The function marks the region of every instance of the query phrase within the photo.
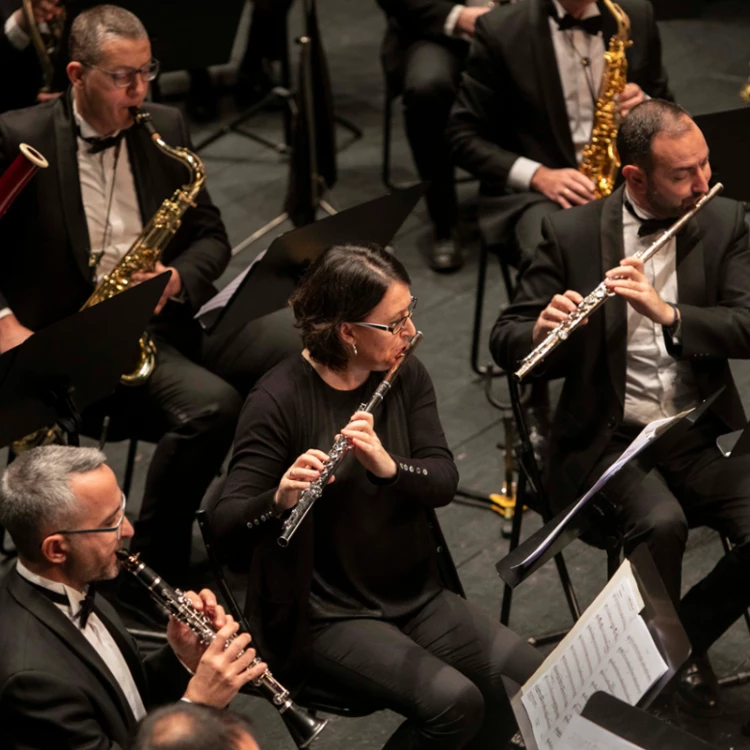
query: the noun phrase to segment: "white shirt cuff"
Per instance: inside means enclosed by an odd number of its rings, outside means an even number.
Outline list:
[[[445,35],[450,37],[454,36],[456,24],[461,13],[467,6],[462,4],[458,4],[453,6],[444,23],[444,31]],[[463,34],[459,33],[459,36],[464,36]]]
[[[16,49],[20,51],[25,49],[30,42],[30,37],[21,27],[16,20],[15,12],[8,17],[4,27],[4,33],[11,45]]]
[[[525,157],[518,157],[510,169],[507,180],[507,186],[512,189],[522,191],[529,191],[531,186],[531,181],[538,168],[542,166],[541,164]]]
[[[0,319],[12,314],[12,310],[8,307],[1,309],[0,310]]]

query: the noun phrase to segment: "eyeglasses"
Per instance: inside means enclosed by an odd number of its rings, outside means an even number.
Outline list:
[[[395,335],[401,332],[404,328],[408,320],[412,318],[417,305],[417,298],[412,296],[411,301],[407,309],[407,314],[395,322],[389,325],[369,322],[357,322],[351,323],[354,325],[371,328],[388,332]]]
[[[65,535],[80,534],[107,533],[115,532],[116,536],[116,540],[120,541],[121,535],[121,530],[122,524],[125,518],[125,511],[127,499],[124,493],[121,492],[121,505],[119,517],[115,525],[108,527],[99,527],[91,529],[60,530],[46,536],[51,536],[57,534],[67,534]]]
[[[152,59],[149,63],[138,69],[125,69],[114,71],[109,71],[92,64],[84,62],[82,64],[86,67],[95,69],[111,77],[115,87],[122,89],[128,88],[135,85],[137,75],[145,82],[150,82],[156,79],[160,69],[160,64],[158,60]]]

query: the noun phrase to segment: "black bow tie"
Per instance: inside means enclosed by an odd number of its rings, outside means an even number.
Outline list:
[[[81,133],[80,128],[77,128],[78,136],[87,143],[90,147],[88,151],[89,154],[96,154],[105,151],[110,148],[118,146],[124,136],[124,131],[120,131],[117,135],[110,137],[84,137]]]
[[[655,218],[651,219],[645,219],[639,216],[629,201],[625,199],[624,204],[627,211],[640,222],[638,236],[642,237],[650,235],[669,229],[675,222],[677,218],[671,218],[659,219]]]
[[[554,7],[552,7],[550,13],[552,17],[557,23],[560,30],[563,31],[575,28],[579,28],[591,35],[597,35],[602,29],[602,16],[600,14],[583,19],[578,19],[567,13],[561,18],[558,16]]]
[[[81,630],[85,629],[88,619],[94,608],[94,601],[96,593],[93,584],[90,584],[86,595],[81,605],[80,609],[72,619],[79,620],[79,626]],[[55,604],[69,606],[69,599],[66,595],[28,581],[34,588]]]

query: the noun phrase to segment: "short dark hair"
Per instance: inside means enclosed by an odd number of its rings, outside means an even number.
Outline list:
[[[201,704],[188,703],[183,701],[156,710],[145,717],[140,724],[131,750],[204,750],[208,748],[220,748],[224,750],[232,750],[237,747],[246,734],[252,737],[252,726],[247,719],[230,710],[221,710]]]
[[[339,327],[342,323],[362,321],[383,298],[391,283],[395,281],[411,284],[411,280],[402,263],[391,254],[377,245],[352,245],[334,245],[322,253],[309,268],[290,299],[298,327],[301,331],[303,343],[315,361],[334,370],[344,370],[349,357],[339,335]]]
[[[101,56],[102,47],[108,42],[117,39],[129,39],[133,40],[148,39],[147,31],[140,20],[131,12],[118,6],[105,4],[96,6],[80,13],[72,23],[68,43],[70,60],[92,64],[97,63]]]
[[[622,165],[636,165],[648,172],[653,168],[652,142],[655,135],[664,132],[675,137],[685,134],[694,124],[690,114],[680,105],[660,99],[651,99],[640,103],[629,112],[620,125],[617,137],[617,147]]]

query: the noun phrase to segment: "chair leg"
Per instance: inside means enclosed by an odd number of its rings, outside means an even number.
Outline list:
[[[513,300],[516,290],[511,278],[509,264],[501,257],[500,262],[501,270],[509,304]]]
[[[565,563],[562,553],[558,553],[554,558],[560,581],[572,618],[574,622],[580,619],[581,613],[580,607],[578,603],[576,594]]]
[[[523,516],[523,504],[520,499],[523,497],[525,488],[525,479],[522,474],[519,478],[516,493],[517,500],[511,528],[511,533],[509,543],[509,553],[519,546]],[[506,583],[504,587],[501,608],[500,622],[504,625],[508,626],[512,602],[513,588]]]
[[[483,306],[486,286],[487,267],[489,254],[489,249],[486,243],[482,241],[480,244],[480,254],[478,264],[478,270],[474,317],[471,346],[471,365],[474,372],[478,374],[485,374],[479,364],[479,344],[481,336]]]
[[[134,471],[134,467],[138,442],[136,438],[131,439],[129,444],[124,478],[123,481],[123,493],[128,496],[131,488]]]

